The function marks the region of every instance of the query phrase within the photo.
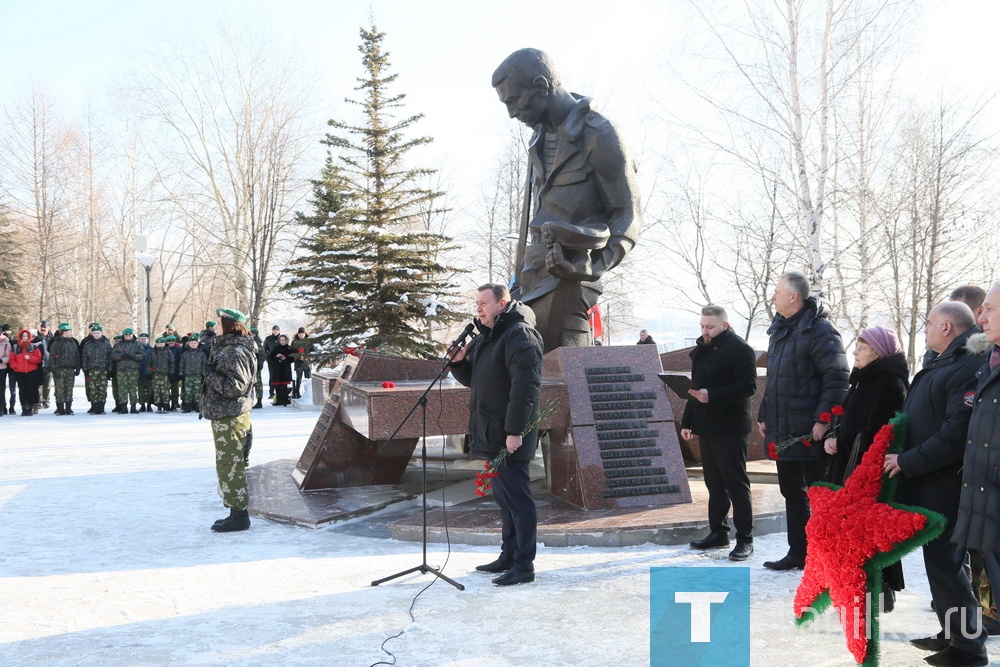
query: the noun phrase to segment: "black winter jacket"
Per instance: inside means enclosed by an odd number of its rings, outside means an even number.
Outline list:
[[[699,337],[696,347],[691,351],[692,365],[692,380],[698,388],[707,389],[709,393],[709,402],[705,404],[693,398],[688,399],[681,421],[681,427],[690,429],[696,434],[703,436],[740,436],[748,434],[753,428],[751,401],[757,387],[756,355],[751,346],[729,328],[707,343]]]
[[[765,442],[781,442],[791,438],[811,435],[813,425],[820,421],[820,415],[843,403],[849,384],[849,369],[840,335],[814,298],[809,297],[800,312],[788,319],[778,314],[768,330],[770,337],[767,358],[767,375],[765,395],[759,411],[758,420],[766,423]],[[808,448],[798,442],[781,451],[779,460],[819,460],[823,448],[818,443]]]
[[[996,552],[1000,551],[1000,366],[990,371],[988,360],[977,372],[977,387],[969,427],[964,456],[963,478],[960,503],[953,541],[979,550]]]
[[[984,356],[969,350],[966,346],[973,331],[969,330],[957,337],[944,352],[926,363],[923,369],[914,377],[911,388],[902,409],[909,417],[908,440],[897,460],[903,476],[897,498],[904,503],[924,507],[944,514],[952,527],[957,516],[961,484],[961,470],[976,384],[976,372],[984,361]]]
[[[74,337],[65,334],[63,335],[55,336],[49,344],[49,351],[52,368],[68,368],[78,372],[81,367],[81,359],[79,347],[79,342]]]
[[[469,415],[470,450],[491,459],[506,445],[506,436],[524,434],[521,446],[510,457],[517,460],[531,460],[535,454],[538,438],[537,427],[524,435],[525,428],[538,416],[541,384],[542,342],[540,334],[534,329],[535,317],[530,308],[520,302],[512,301],[504,312],[498,315],[491,329],[475,321],[481,332],[468,344],[465,359],[451,366],[452,374],[458,382],[471,388]]]
[[[871,445],[875,435],[903,406],[909,384],[909,368],[905,357],[902,352],[879,358],[862,368],[855,367],[850,373],[850,386],[844,404],[844,416],[839,420],[837,432],[837,452],[830,457],[829,481],[841,486]]]

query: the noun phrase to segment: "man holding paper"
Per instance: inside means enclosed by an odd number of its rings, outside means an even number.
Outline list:
[[[728,513],[732,506],[737,544],[728,557],[735,561],[746,560],[753,552],[752,528],[753,524],[750,484],[746,469],[749,439],[752,426],[751,399],[757,388],[756,356],[751,346],[730,329],[726,312],[721,306],[709,305],[702,308],[701,335],[692,353],[692,380],[697,389],[688,389],[689,398],[681,421],[681,435],[686,441],[698,434],[705,482],[709,495],[708,506],[710,533],[707,537],[689,543],[693,549],[729,547]]]

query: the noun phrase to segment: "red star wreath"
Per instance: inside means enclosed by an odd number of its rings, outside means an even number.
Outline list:
[[[823,483],[812,486],[808,491],[812,515],[806,526],[808,549],[803,575],[794,600],[794,612],[799,626],[810,622],[832,604],[838,610],[849,650],[857,663],[870,667],[878,666],[879,648],[879,632],[878,601],[882,591],[881,570],[941,534],[947,521],[942,515],[923,509],[890,502],[895,492],[896,478],[883,477],[884,456],[888,453],[899,453],[905,440],[908,419],[904,413],[900,413],[880,430],[859,464],[842,487]],[[868,610],[867,600],[874,602]]]

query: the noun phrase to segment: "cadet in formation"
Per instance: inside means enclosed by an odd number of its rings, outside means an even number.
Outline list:
[[[151,384],[152,402],[157,408],[156,413],[164,413],[169,411],[170,397],[170,376],[174,367],[174,354],[167,346],[167,342],[164,337],[160,337],[155,340],[155,345],[150,354],[148,370],[151,376]]]
[[[200,344],[200,334],[194,333],[188,338],[187,347],[181,355],[180,368],[180,374],[183,383],[182,412],[186,413],[197,412],[199,408],[198,404],[203,382],[204,367],[207,357]]]
[[[64,322],[59,325],[49,346],[50,362],[52,369],[56,407],[55,415],[71,415],[75,413],[71,410],[75,377],[79,375],[81,368],[81,360],[79,344],[76,338],[71,335],[72,329],[70,323]]]
[[[144,346],[136,339],[133,328],[126,328],[122,333],[122,339],[113,346],[111,356],[117,381],[115,398],[116,406],[113,411],[120,414],[138,413],[139,393],[139,369],[145,354]]]
[[[103,333],[100,323],[91,323],[89,340],[84,340],[81,344],[81,365],[84,372],[88,399],[92,405],[87,414],[106,414],[104,409],[107,399],[107,391],[108,377],[111,367],[111,356],[112,346]]]

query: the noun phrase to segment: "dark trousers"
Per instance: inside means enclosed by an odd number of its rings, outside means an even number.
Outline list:
[[[13,370],[7,368],[5,369],[0,369],[0,403],[14,407],[16,400],[16,379]],[[10,394],[9,405],[6,401],[5,393],[9,386]]]
[[[733,511],[733,523],[736,530],[737,538],[751,538],[753,525],[752,506],[750,482],[746,471],[749,434],[730,436],[699,436],[700,447],[705,484],[709,493],[708,512],[711,532],[729,532],[728,514],[731,507]]]
[[[43,376],[43,372],[40,367],[34,371],[27,373],[13,373],[16,377],[20,399],[21,406],[25,409],[32,408],[35,404],[39,402],[39,388],[41,384]]]
[[[924,562],[934,606],[941,626],[952,647],[979,655],[985,655],[986,633],[982,631],[981,608],[971,589],[971,575],[966,546],[951,543],[953,527],[949,526],[945,533],[923,547]]]
[[[537,520],[537,510],[530,490],[529,461],[512,460],[508,457],[499,467],[499,475],[492,479],[492,488],[495,499],[500,509],[502,525],[501,559],[513,561],[513,569],[532,570],[536,552]]]
[[[804,559],[807,551],[805,527],[811,514],[807,494],[807,488],[814,483],[823,479],[823,468],[818,462],[810,460],[792,461],[778,460],[777,467],[779,489],[785,500],[786,509],[787,539],[789,546],[789,553],[795,558]]]

